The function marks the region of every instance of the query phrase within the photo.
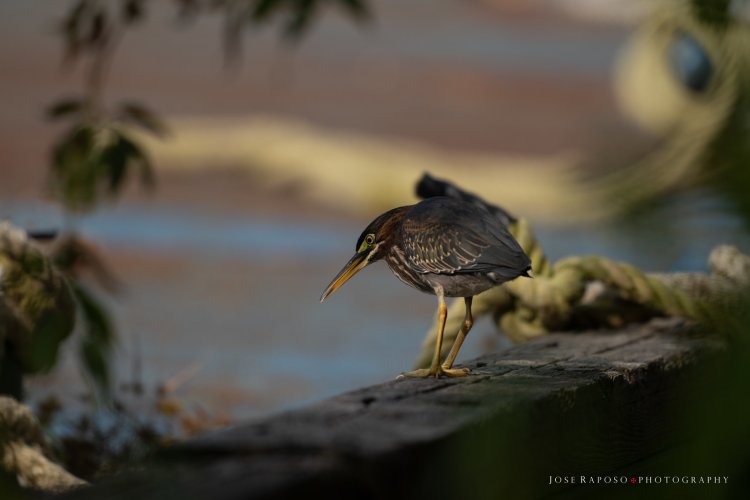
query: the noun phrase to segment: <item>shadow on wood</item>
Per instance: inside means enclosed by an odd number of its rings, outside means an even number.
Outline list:
[[[162,452],[138,471],[126,473],[70,495],[69,498],[147,499],[192,498],[220,499],[321,497],[330,498],[423,498],[427,495],[461,498],[538,497],[565,493],[566,485],[550,485],[550,476],[613,474],[627,475],[628,466],[679,444],[679,422],[683,397],[700,383],[699,371],[722,356],[726,345],[717,338],[698,335],[681,319],[662,319],[616,332],[555,334],[465,363],[473,374],[461,379],[397,380],[355,391],[297,410],[283,413],[193,439]]]

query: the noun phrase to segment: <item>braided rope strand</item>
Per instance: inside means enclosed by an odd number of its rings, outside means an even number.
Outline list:
[[[597,283],[609,299],[598,303],[599,315],[607,320],[597,325],[604,328],[623,324],[626,320],[622,310],[626,305],[638,308],[642,317],[679,316],[700,321],[712,321],[731,300],[730,294],[750,285],[750,257],[729,246],[716,247],[709,258],[712,275],[698,273],[648,274],[627,263],[619,262],[600,256],[574,256],[565,258],[552,265],[546,257],[526,220],[520,219],[510,230],[532,260],[533,279],[516,279],[475,296],[473,311],[474,319],[491,314],[497,327],[513,342],[526,341],[557,330],[576,329],[576,313],[582,310],[591,310],[588,291]],[[464,311],[463,301],[454,301],[449,308],[445,331],[443,355],[447,353],[463,321]],[[434,324],[426,336],[415,366],[423,367],[429,364],[435,340]]]

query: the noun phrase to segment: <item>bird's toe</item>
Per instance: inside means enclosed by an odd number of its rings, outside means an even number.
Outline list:
[[[442,377],[460,377],[467,376],[470,371],[468,368],[446,368],[441,366],[434,370],[425,368],[401,373],[396,379],[409,378],[424,378],[433,377],[437,378]]]
[[[462,377],[467,376],[471,371],[467,368],[445,368],[441,367],[440,374],[449,377]]]
[[[431,369],[424,368],[422,369],[418,369],[411,371],[406,372],[402,372],[396,379],[409,378],[426,378],[430,376],[435,376],[431,373]]]

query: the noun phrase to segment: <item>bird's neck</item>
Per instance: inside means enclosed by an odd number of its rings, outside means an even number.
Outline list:
[[[391,210],[383,214],[384,220],[377,233],[376,240],[382,242],[378,250],[377,255],[371,260],[378,260],[384,257],[390,247],[398,243],[401,237],[401,225],[406,214],[413,206],[403,206]]]

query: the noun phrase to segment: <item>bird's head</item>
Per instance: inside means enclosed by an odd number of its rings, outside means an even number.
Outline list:
[[[386,255],[399,228],[398,224],[409,207],[399,207],[384,213],[371,222],[360,235],[355,246],[356,253],[334,278],[321,295],[320,301],[322,302],[358,272],[369,264],[381,259]]]

